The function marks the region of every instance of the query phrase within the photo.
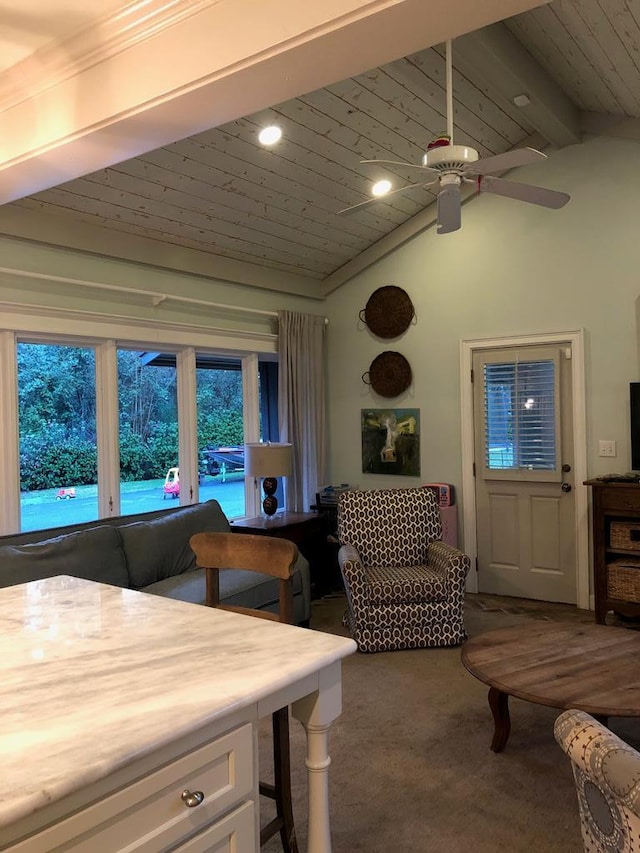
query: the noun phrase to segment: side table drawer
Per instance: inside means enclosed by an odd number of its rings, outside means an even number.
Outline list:
[[[619,510],[640,512],[640,496],[638,488],[628,487],[617,487],[615,488],[605,488],[602,490],[601,499],[603,509],[608,510]]]
[[[253,794],[253,741],[251,725],[247,724],[179,758],[158,770],[64,820],[9,848],[12,853],[123,853],[156,853],[171,849],[200,829],[214,823],[219,816]],[[193,807],[187,806],[180,795],[186,790],[193,792],[200,791],[205,795],[202,803]]]

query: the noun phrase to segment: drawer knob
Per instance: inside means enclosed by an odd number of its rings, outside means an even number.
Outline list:
[[[192,808],[196,807],[202,803],[204,799],[204,793],[201,791],[196,791],[192,792],[186,789],[181,793],[181,798],[187,807]]]

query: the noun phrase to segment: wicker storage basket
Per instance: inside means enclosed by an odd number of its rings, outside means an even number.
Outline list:
[[[635,522],[612,521],[610,525],[610,547],[614,549],[625,550],[640,551],[640,522]]]
[[[640,559],[620,559],[607,564],[607,597],[630,602],[640,602]]]

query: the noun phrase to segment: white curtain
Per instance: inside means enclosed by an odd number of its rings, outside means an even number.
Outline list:
[[[279,348],[278,409],[280,441],[293,444],[293,475],[288,478],[286,492],[286,508],[291,511],[307,512],[315,499],[318,488],[326,483],[327,469],[327,447],[325,405],[325,317],[281,310],[278,315]]]

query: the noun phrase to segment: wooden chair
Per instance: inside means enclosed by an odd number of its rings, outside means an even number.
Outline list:
[[[196,556],[197,565],[205,569],[206,583],[206,605],[238,613],[291,624],[293,620],[293,573],[298,554],[297,546],[290,541],[276,537],[235,533],[204,533],[191,536],[190,545]],[[276,817],[261,829],[260,838],[261,847],[279,831],[284,853],[299,853],[293,819],[291,792],[289,725],[289,708],[285,707],[274,712],[272,716],[274,771],[274,785],[259,782],[259,793],[276,801]],[[237,606],[220,604],[219,583],[219,571],[224,569],[239,569],[253,571],[279,579],[279,600],[278,613]]]

